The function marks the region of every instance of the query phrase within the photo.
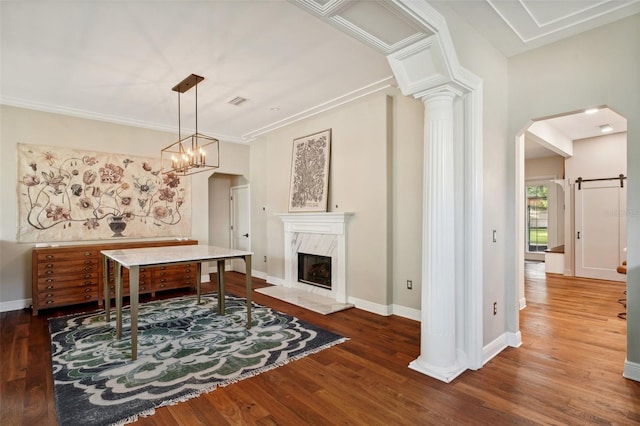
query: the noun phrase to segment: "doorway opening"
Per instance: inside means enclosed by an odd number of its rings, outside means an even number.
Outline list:
[[[231,189],[235,187],[244,186],[248,187],[248,180],[243,175],[238,175],[219,173],[215,173],[208,178],[208,244],[211,245],[229,248],[233,248],[235,243],[232,227],[234,221],[231,196]],[[240,260],[237,264],[228,260],[225,267],[228,271],[234,268],[241,268],[240,272],[244,273],[244,262]],[[216,262],[211,262],[210,267],[211,271],[216,271]],[[248,218],[249,212],[249,205],[242,207]],[[251,232],[243,227],[243,234],[251,235]],[[247,226],[250,227],[250,220],[247,220]],[[250,250],[250,242],[248,246]]]
[[[617,232],[598,232],[602,226],[582,227],[580,220],[585,213],[579,210],[577,205],[585,191],[578,194],[579,179],[599,179],[622,174],[626,177],[626,119],[607,106],[600,106],[595,113],[588,113],[586,109],[532,120],[516,138],[517,214],[516,220],[518,225],[517,242],[518,252],[516,269],[518,281],[517,295],[521,309],[526,305],[524,283],[525,260],[532,256],[546,257],[545,252],[552,252],[563,257],[563,265],[560,273],[566,276],[577,276],[576,265],[586,259],[593,259],[596,267],[601,269],[603,260],[610,262],[605,268],[615,271],[619,263],[626,260],[626,233],[622,224]],[[608,197],[615,202],[612,206],[605,205],[609,198],[598,197],[598,201],[589,200],[588,211],[598,218],[589,223],[601,224],[605,221],[612,221],[612,211],[623,222],[626,214],[623,194],[619,197]],[[581,256],[582,244],[587,241],[593,244],[586,252],[589,256]],[[607,249],[607,254],[593,254],[602,249]],[[588,189],[588,185],[582,184],[582,189]],[[585,229],[589,229],[589,235],[585,235]]]

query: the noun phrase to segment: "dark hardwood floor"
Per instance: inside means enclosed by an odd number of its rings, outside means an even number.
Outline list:
[[[622,378],[626,339],[626,323],[616,315],[625,308],[616,301],[623,297],[624,283],[546,276],[539,265],[528,264],[526,270],[526,290],[527,308],[521,311],[521,328],[523,344],[520,348],[508,348],[477,371],[466,371],[449,385],[408,369],[407,365],[419,355],[420,323],[395,316],[383,317],[354,309],[323,316],[254,292],[253,300],[351,338],[347,342],[180,404],[158,409],[155,415],[138,420],[137,425],[223,425],[227,424],[298,425],[316,424],[389,425],[450,425],[471,424],[486,425],[553,424],[560,425],[610,424],[623,425],[640,424],[640,383]],[[34,318],[29,310],[2,313],[0,317],[0,422],[2,426],[56,424],[47,322],[50,316],[95,309],[95,305],[43,312]],[[229,294],[243,295],[244,276],[229,272],[227,281]],[[266,285],[262,280],[254,279],[254,288]],[[206,291],[214,290],[208,283]]]

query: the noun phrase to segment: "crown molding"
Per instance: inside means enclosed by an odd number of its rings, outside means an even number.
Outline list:
[[[243,140],[250,141],[259,136],[313,116],[336,108],[377,92],[383,91],[392,88],[396,87],[395,81],[393,75],[385,78],[320,104],[316,106],[300,112],[265,126],[242,135]]]
[[[57,114],[115,124],[141,128],[152,130],[177,134],[178,130],[177,126],[168,126],[157,123],[106,114],[102,114],[89,111],[27,100],[18,98],[2,96],[0,99],[0,104],[15,107]],[[249,142],[245,139],[234,136],[227,135],[201,130],[200,132],[216,138],[222,141],[234,143],[245,144]],[[183,129],[184,132],[194,132],[194,130],[187,129]]]
[[[294,123],[349,103],[374,93],[397,87],[394,77],[390,76],[305,110],[275,122],[251,131],[240,136],[225,135],[213,132],[205,131],[200,132],[226,142],[241,144],[248,144],[259,136]],[[0,97],[0,104],[16,107],[99,121],[128,126],[173,133],[177,133],[177,127],[164,125],[156,123],[117,116],[103,114],[77,109],[37,102],[11,97]],[[186,132],[192,131],[188,129],[182,129]]]
[[[541,20],[527,4],[532,2],[524,0],[507,3],[494,0],[485,0],[503,21],[523,43],[527,43],[562,32],[569,29],[604,17],[627,7],[637,7],[638,0],[601,1],[591,4],[587,4],[583,7],[548,20]]]

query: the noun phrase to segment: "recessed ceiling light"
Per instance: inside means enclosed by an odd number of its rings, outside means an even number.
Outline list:
[[[613,127],[609,124],[602,124],[604,125],[600,125],[599,127],[602,133],[605,133],[613,131]]]
[[[584,111],[585,114],[594,114],[598,112],[599,110],[599,108],[589,108]]]

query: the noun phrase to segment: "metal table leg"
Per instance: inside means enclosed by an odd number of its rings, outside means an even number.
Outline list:
[[[103,269],[103,292],[104,302],[105,316],[106,322],[110,322],[110,296],[108,275],[109,267],[109,260],[106,256],[102,255]]]
[[[224,283],[225,265],[225,261],[226,260],[222,259],[217,260],[218,296],[218,314],[224,315],[225,311],[225,292]]]
[[[130,312],[131,334],[131,357],[132,361],[137,359],[137,346],[138,316],[139,282],[139,266],[131,266],[129,269],[130,301]]]
[[[252,288],[252,277],[251,273],[252,267],[252,257],[253,256],[249,255],[244,256],[245,266],[246,288],[246,293],[247,315],[247,329],[251,328],[252,324],[251,310]]]

